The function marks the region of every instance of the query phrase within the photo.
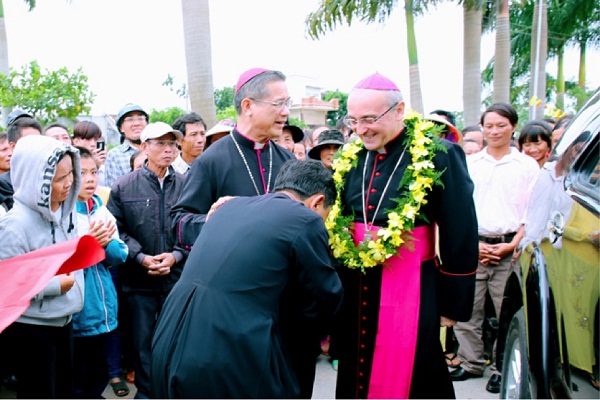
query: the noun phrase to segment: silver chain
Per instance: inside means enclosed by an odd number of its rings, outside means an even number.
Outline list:
[[[392,179],[402,160],[408,146],[408,143],[407,143],[394,168],[389,178],[388,179],[374,213],[373,219],[370,225],[368,224],[366,207],[365,186],[366,171],[370,152],[367,152],[363,169],[362,184],[362,200],[363,216],[364,222],[366,229],[365,237],[365,241],[369,241],[371,236],[370,232],[370,228],[372,227],[386,192]]]
[[[233,131],[230,135],[242,159],[255,189],[256,193],[260,196],[261,194],[256,183],[247,161],[241,149],[234,136]],[[272,153],[272,147],[273,146],[269,145],[269,172],[267,184],[266,193],[270,190],[270,186],[272,174],[272,164],[273,160]],[[262,174],[262,171],[259,172]]]

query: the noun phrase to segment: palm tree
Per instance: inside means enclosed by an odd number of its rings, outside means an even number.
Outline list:
[[[481,79],[481,47],[482,25],[482,9],[484,0],[465,0],[463,3],[463,14],[464,18],[463,27],[463,44],[464,48],[463,57],[463,98],[464,126],[466,126],[478,124],[481,113],[481,90],[482,86]]]
[[[510,102],[510,57],[511,51],[509,7],[508,0],[498,0],[498,12],[496,22],[496,38],[495,42],[496,46],[494,60],[494,79],[493,102]]]
[[[3,0],[0,0],[0,73],[8,75],[10,71],[9,65],[8,54],[8,45],[4,12]],[[2,107],[2,125],[5,125],[7,116],[10,111],[9,109]],[[36,7],[36,0],[23,0],[29,7],[29,11]]]
[[[545,0],[535,1],[533,17],[533,22],[531,32],[531,49],[530,70],[531,82],[529,96],[532,99],[537,98],[541,102],[530,106],[529,119],[540,119],[544,117],[545,102],[546,96],[546,64],[548,49],[548,34],[547,11],[547,5]]]
[[[333,30],[337,23],[346,23],[350,25],[355,17],[364,22],[385,21],[397,4],[397,1],[391,0],[372,1],[368,0],[322,0],[317,10],[309,14],[306,21],[308,34],[311,38],[316,39],[327,30]],[[424,110],[422,97],[414,21],[414,16],[422,14],[429,4],[435,1],[419,0],[405,0],[405,7],[410,86],[411,108],[422,114]]]
[[[214,98],[214,89],[212,77],[211,40],[209,13],[209,0],[181,0],[182,7],[186,61],[188,81],[187,88],[191,110],[200,114],[209,128],[216,124],[216,110]]]

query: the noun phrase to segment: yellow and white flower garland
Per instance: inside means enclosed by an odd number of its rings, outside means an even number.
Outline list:
[[[337,190],[337,198],[325,223],[329,236],[329,241],[334,256],[342,261],[347,267],[365,272],[365,268],[370,268],[383,263],[389,258],[396,254],[405,241],[402,235],[413,230],[414,223],[422,205],[427,203],[426,195],[432,188],[434,184],[442,185],[440,178],[444,171],[436,171],[433,161],[435,150],[446,151],[445,147],[435,137],[438,129],[433,122],[421,119],[419,114],[413,111],[408,111],[404,120],[406,128],[406,140],[410,141],[409,148],[411,163],[405,171],[398,189],[400,194],[406,186],[409,190],[399,199],[394,199],[398,204],[395,208],[387,212],[388,222],[387,226],[379,229],[373,239],[355,246],[350,233],[353,227],[354,215],[342,216],[341,197],[344,186],[344,176],[357,165],[359,152],[364,148],[362,141],[358,140],[348,143],[341,148],[332,164],[333,177]]]

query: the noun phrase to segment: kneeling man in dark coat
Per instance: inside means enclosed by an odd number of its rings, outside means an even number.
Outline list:
[[[336,189],[330,173],[319,162],[290,160],[282,167],[275,183],[275,192],[256,197],[235,197],[219,205],[203,228],[186,262],[182,276],[169,295],[159,318],[152,343],[151,384],[152,396],[156,398],[298,398],[300,392],[296,371],[292,358],[293,346],[282,334],[281,311],[293,309],[310,326],[317,326],[336,312],[342,300],[341,282],[330,262],[327,237],[324,221],[336,197]],[[292,298],[294,303],[291,308],[286,302]]]

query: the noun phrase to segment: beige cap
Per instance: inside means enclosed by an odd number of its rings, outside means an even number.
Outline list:
[[[174,134],[177,140],[183,140],[183,134],[178,130],[173,129],[171,126],[164,122],[160,122],[151,123],[146,126],[142,132],[140,138],[142,142],[144,142],[150,139],[155,139],[167,134],[170,133]]]

